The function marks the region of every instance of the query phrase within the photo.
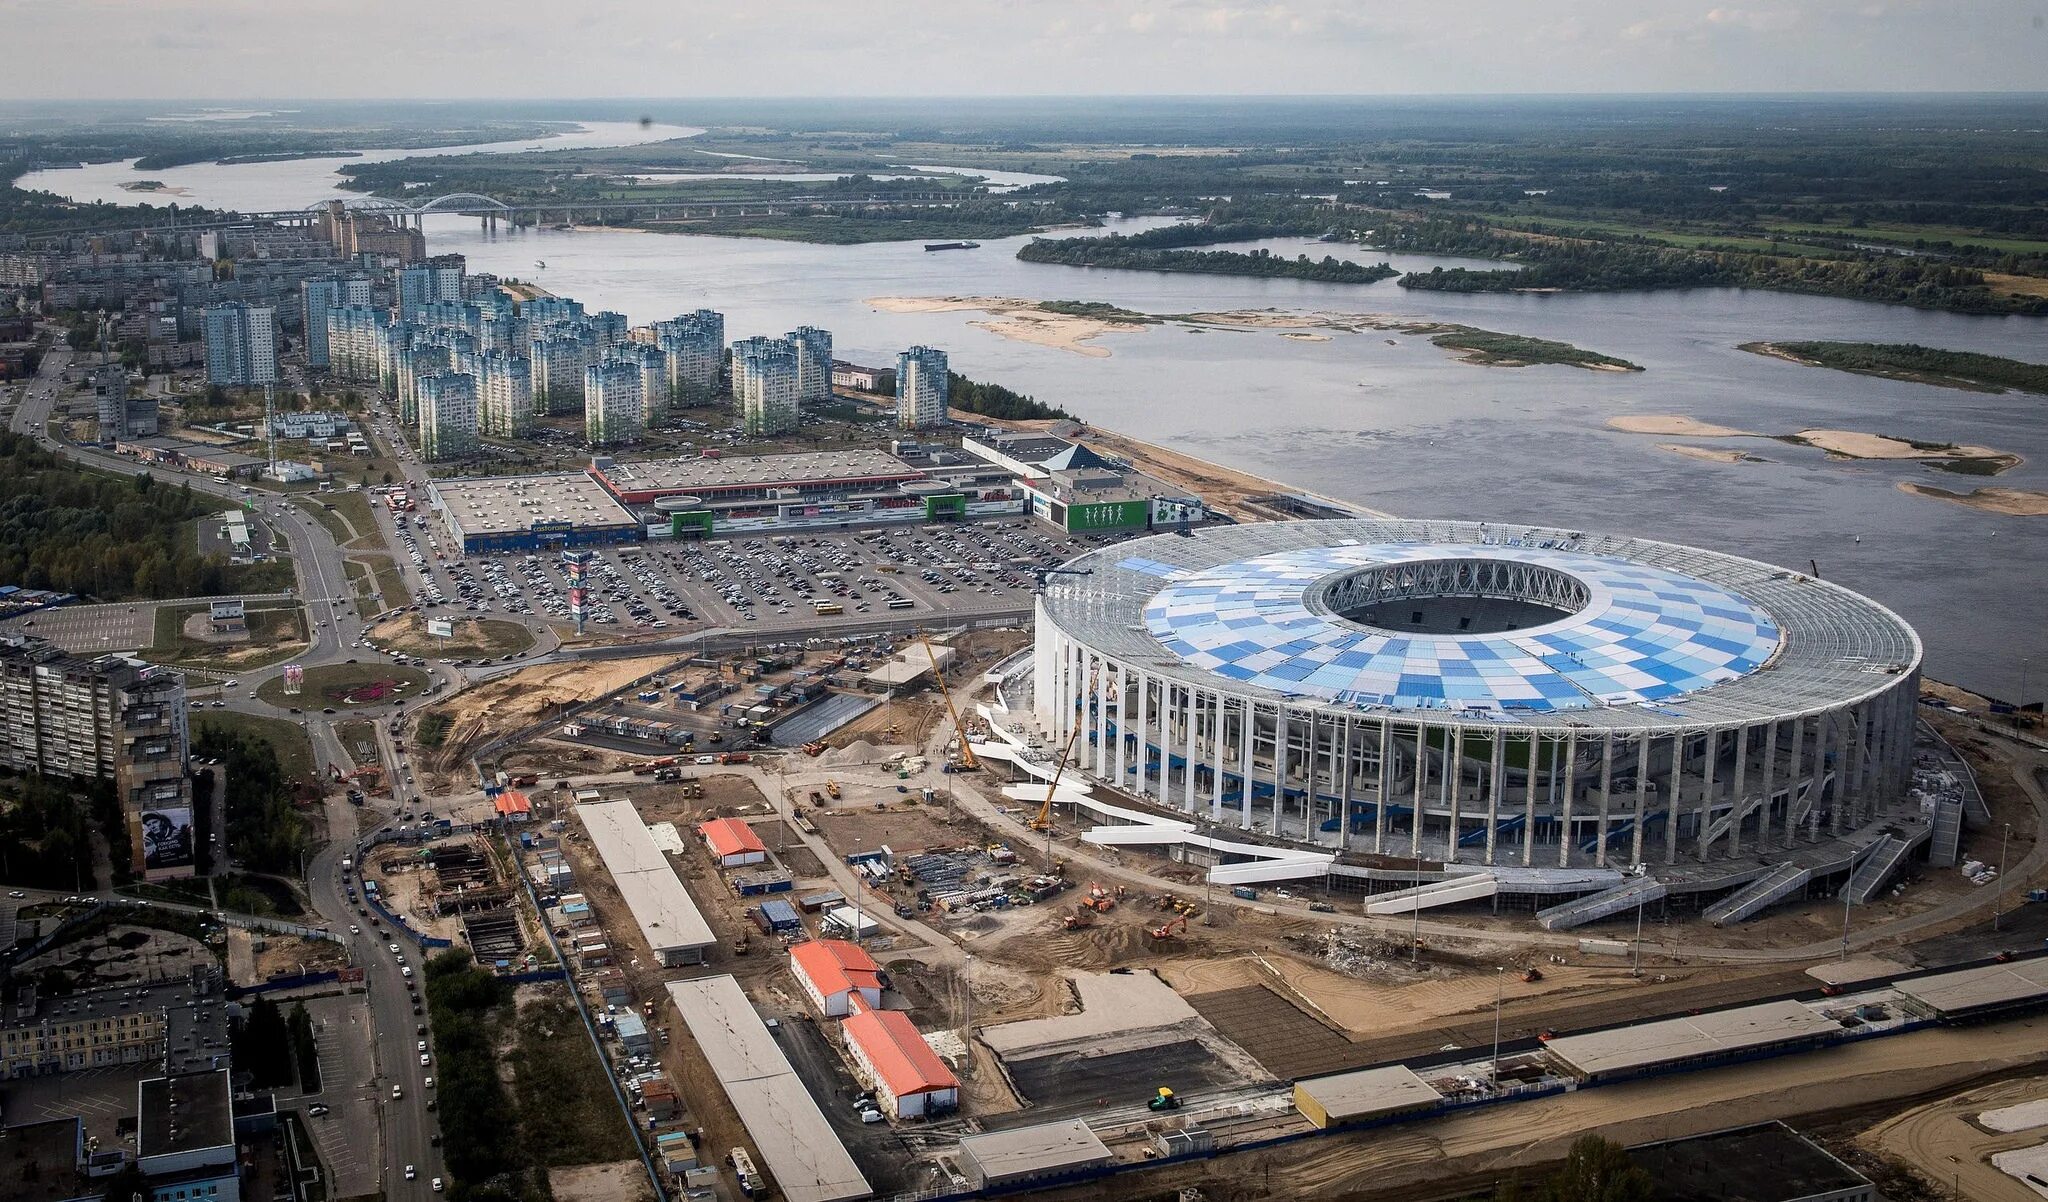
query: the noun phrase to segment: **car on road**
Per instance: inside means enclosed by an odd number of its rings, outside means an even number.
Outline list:
[[[394,942],[388,945],[388,949],[389,953],[395,956],[401,954],[401,949],[399,945]]]
[[[8,896],[13,899],[21,899],[26,896],[24,892],[20,890],[13,890],[9,892]]]
[[[430,1054],[423,1052],[419,1056],[419,1062],[422,1067],[428,1066],[430,1062]]]
[[[361,930],[360,926],[351,923],[350,930],[350,935],[361,935]]]
[[[325,1116],[331,1113],[331,1107],[325,1104],[314,1104],[308,1108],[308,1114],[315,1117]]]
[[[394,1084],[391,1089],[391,1095],[394,1100],[401,1100],[403,1096],[401,1085]]]
[[[407,1180],[414,1180],[417,1176],[417,1172],[414,1165],[408,1164],[404,1166],[404,1178]]]
[[[432,1190],[437,1193],[442,1192],[444,1188],[443,1179],[438,1176],[432,1179],[431,1186]]]
[[[423,1053],[428,1050],[427,1042],[423,1039],[418,1041],[416,1051]]]

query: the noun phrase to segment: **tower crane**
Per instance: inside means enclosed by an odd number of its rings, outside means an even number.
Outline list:
[[[924,631],[920,629],[917,633],[918,640],[923,646],[930,662],[933,675],[937,683],[959,743],[961,767],[966,770],[977,770],[981,766],[974,756],[970,746],[966,730],[962,724],[958,712],[931,644]]]
[[[1033,831],[1049,831],[1052,826],[1051,810],[1058,783],[1086,722],[1086,702],[1094,695],[1098,677],[1099,660],[1091,664],[1088,680],[1084,693],[1083,713],[1077,717],[1072,731],[1062,748],[1044,800],[1038,813],[1028,824]]]

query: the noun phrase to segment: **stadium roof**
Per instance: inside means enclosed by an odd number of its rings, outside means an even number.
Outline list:
[[[1641,539],[1482,523],[1349,519],[1217,527],[1186,537],[1162,535],[1093,552],[1073,562],[1093,574],[1052,578],[1044,595],[1045,612],[1067,634],[1095,650],[1165,676],[1244,696],[1355,710],[1427,713],[1488,723],[1630,729],[1735,724],[1830,709],[1879,693],[1920,662],[1921,646],[1912,629],[1885,608],[1832,584],[1751,560]],[[1546,624],[1497,633],[1445,634],[1387,630],[1340,617],[1325,596],[1348,578],[1387,577],[1454,561],[1505,563],[1569,584],[1573,613]]]

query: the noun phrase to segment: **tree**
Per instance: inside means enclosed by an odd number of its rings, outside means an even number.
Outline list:
[[[276,1003],[268,998],[259,998],[251,1007],[243,1025],[235,1052],[235,1061],[250,1071],[255,1085],[260,1088],[288,1085],[293,1077],[289,1035],[285,1020]]]
[[[1654,1196],[1654,1180],[1631,1161],[1622,1145],[1595,1135],[1585,1135],[1573,1142],[1562,1167],[1545,1182],[1544,1197],[1551,1202],[1649,1202]]]
[[[151,1196],[151,1189],[137,1161],[130,1160],[101,1182],[101,1188],[105,1202],[146,1202]]]
[[[306,1092],[317,1092],[321,1086],[317,1044],[309,1012],[302,1001],[296,1003],[288,1018],[288,1031],[301,1089]]]

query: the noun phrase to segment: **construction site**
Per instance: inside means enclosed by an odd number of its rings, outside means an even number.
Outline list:
[[[1975,872],[1908,863],[1848,908],[1828,891],[1784,898],[1744,923],[1718,926],[1660,898],[1555,933],[1501,904],[1372,908],[1443,865],[1353,852],[1320,871],[1243,885],[1191,843],[1125,842],[1116,832],[1187,815],[1085,770],[1088,725],[1044,726],[1009,690],[1030,664],[1017,633],[759,648],[723,658],[606,663],[602,675],[445,701],[466,705],[450,743],[475,752],[470,724],[525,732],[491,745],[498,788],[527,804],[505,827],[515,863],[498,868],[496,849],[392,849],[375,863],[386,904],[501,966],[560,959],[606,1030],[608,1053],[668,1189],[734,1177],[737,1148],[749,1176],[793,1199],[974,1195],[1003,1155],[1023,1158],[1046,1197],[1117,1197],[1456,1197],[1503,1168],[1542,1166],[1586,1129],[1634,1142],[1708,1132],[1716,1100],[1756,1096],[1758,1114],[1814,1119],[1836,1153],[1909,1174],[1840,1118],[2048,1058],[2028,1016],[2048,981],[2022,950],[2048,936],[2048,911],[2015,887],[1990,926],[1988,898],[2035,872],[2040,781],[2006,741],[1947,713],[1926,716],[1949,737],[1914,761],[1916,788],[1967,789],[1974,799],[1959,849]],[[806,945],[825,949],[854,980],[872,963],[874,1007],[919,1047],[884,1054],[803,967]],[[2025,969],[2012,985],[1965,979],[1960,1008],[1915,979],[1966,975],[2003,957]],[[847,707],[788,743],[775,730],[826,706]],[[2003,873],[1986,870],[1985,834],[2010,824]],[[1942,1060],[1959,1041],[1982,1041],[1982,1064]],[[1287,839],[1232,829],[1231,843],[1286,849]],[[875,693],[866,679],[893,661],[904,678]]]

